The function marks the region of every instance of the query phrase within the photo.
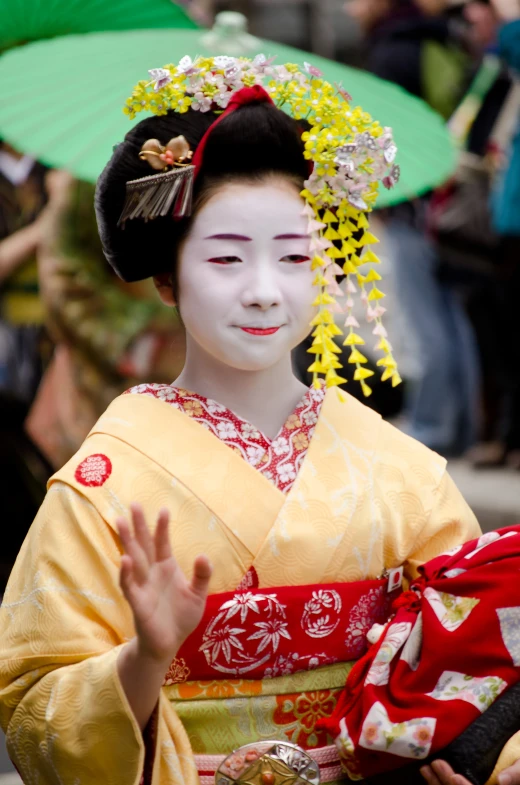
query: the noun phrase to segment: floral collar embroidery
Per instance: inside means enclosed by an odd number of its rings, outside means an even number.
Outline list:
[[[271,440],[252,425],[222,405],[201,395],[168,385],[160,384],[141,384],[126,391],[132,394],[148,395],[168,403],[186,414],[211,432],[220,440],[238,453],[251,465],[258,470],[281,491],[288,492],[293,485],[310,443],[325,394],[324,389],[309,389],[275,438]]]

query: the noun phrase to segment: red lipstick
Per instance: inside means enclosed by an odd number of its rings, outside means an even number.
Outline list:
[[[271,335],[277,332],[281,327],[264,328],[242,327],[241,328],[243,331],[253,335]]]

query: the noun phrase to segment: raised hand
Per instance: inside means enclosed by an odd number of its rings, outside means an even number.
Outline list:
[[[208,558],[202,554],[195,559],[192,579],[189,583],[172,554],[168,533],[169,513],[163,509],[159,514],[154,537],[149,533],[141,505],[133,504],[131,508],[133,528],[133,535],[128,521],[124,518],[118,518],[117,525],[124,551],[121,561],[120,584],[123,592],[132,609],[140,652],[150,658],[166,665],[173,659],[183,642],[198,625],[203,615],[212,570]]]

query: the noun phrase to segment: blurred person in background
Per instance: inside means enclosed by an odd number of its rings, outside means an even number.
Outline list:
[[[41,292],[46,309],[48,329],[56,345],[52,360],[45,374],[26,424],[27,431],[55,469],[59,468],[74,454],[108,404],[127,388],[152,375],[157,382],[170,381],[178,373],[184,361],[184,332],[178,316],[173,321],[165,314],[151,284],[126,284],[119,281],[105,263],[97,230],[93,202],[95,186],[76,180],[66,171],[51,171],[47,177],[49,201],[41,219],[42,231],[37,254]]]
[[[446,119],[450,117],[463,95],[471,68],[471,54],[472,42],[468,27],[460,15],[444,13],[447,0],[347,0],[345,10],[360,26],[365,38],[365,67],[379,77],[398,84],[410,93],[423,99]]]
[[[382,212],[392,257],[397,292],[406,322],[414,340],[419,368],[415,378],[408,380],[404,427],[413,437],[445,455],[459,454],[475,442],[477,432],[479,375],[477,351],[472,327],[459,299],[451,287],[438,280],[439,259],[434,245],[428,235],[427,219],[430,194]],[[431,0],[350,0],[344,7],[359,23],[365,35],[367,68],[377,75],[395,83],[424,100],[446,119],[450,117],[464,94],[472,71],[472,58],[475,45],[469,26],[459,14],[443,14],[442,2]]]
[[[35,253],[39,241],[40,229],[38,217],[45,203],[45,193],[44,184],[45,168],[28,156],[23,155],[5,142],[0,142],[0,393],[3,402],[2,411],[6,411],[7,399],[22,406],[28,406],[33,398],[40,376],[39,345],[41,329],[44,319],[44,310],[39,296],[37,268]]]
[[[29,227],[25,236],[34,264],[34,292],[39,285],[40,298],[39,307],[54,346],[30,409],[26,405],[16,419],[14,433],[3,433],[0,454],[2,462],[2,494],[8,518],[17,522],[3,538],[0,562],[0,594],[43,495],[48,477],[74,454],[108,404],[126,389],[146,378],[168,383],[178,374],[184,360],[184,331],[178,318],[173,320],[161,307],[160,302],[149,282],[134,285],[121,283],[105,263],[97,231],[93,204],[94,186],[77,180],[64,171],[50,171],[45,180],[48,200],[36,223]],[[8,249],[10,259],[18,253],[24,238],[18,231],[22,240]],[[12,418],[12,409],[2,406],[3,419]]]
[[[486,50],[478,71],[465,99],[450,120],[450,128],[461,148],[458,170],[449,183],[435,193],[429,220],[440,253],[442,278],[466,292],[466,304],[476,332],[482,369],[480,441],[467,455],[475,467],[489,467],[507,464],[519,468],[519,418],[520,414],[516,338],[513,297],[518,274],[520,204],[519,191],[520,167],[518,149],[520,102],[520,86],[514,70],[519,66],[518,9],[516,2],[486,4],[472,1],[464,7],[465,16],[471,21],[474,37]]]
[[[28,156],[24,156],[5,142],[0,142],[0,492],[3,500],[5,520],[17,523],[3,530],[0,554],[0,593],[5,582],[28,525],[42,501],[50,468],[43,457],[26,436],[23,425],[41,378],[45,356],[51,347],[47,345],[44,327],[44,309],[39,295],[36,250],[40,240],[41,224],[40,215],[46,200],[44,184],[45,168]]]
[[[507,464],[520,471],[520,332],[517,319],[517,297],[520,287],[520,90],[517,73],[520,69],[520,2],[516,0],[491,0],[501,26],[498,35],[498,52],[510,70],[513,83],[513,98],[510,109],[514,113],[509,149],[504,151],[502,171],[497,179],[492,201],[492,225],[499,239],[498,251],[494,260],[495,275],[488,289],[488,318],[493,324],[497,340],[490,355],[494,365],[489,371],[494,373],[498,395],[498,413],[495,432],[491,433],[488,441],[476,447],[471,456],[476,466],[487,466]]]

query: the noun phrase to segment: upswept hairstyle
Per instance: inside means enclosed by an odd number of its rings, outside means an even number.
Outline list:
[[[185,236],[197,210],[213,190],[232,181],[259,182],[272,175],[283,175],[300,188],[308,176],[308,163],[303,157],[304,148],[299,125],[281,110],[268,103],[253,103],[241,107],[223,119],[211,132],[205,147],[202,166],[195,183],[193,213],[191,217],[177,220],[170,216],[160,217],[148,222],[141,220],[127,220],[124,228],[117,225],[125,202],[127,181],[154,174],[149,164],[138,157],[144,141],[154,138],[164,145],[172,138],[183,134],[194,152],[207,130],[217,117],[215,113],[190,110],[182,115],[171,110],[166,115],[147,118],[134,127],[116,147],[97,184],[95,204],[99,232],[105,256],[118,275],[125,281],[132,282],[174,270],[179,244]]]

